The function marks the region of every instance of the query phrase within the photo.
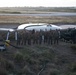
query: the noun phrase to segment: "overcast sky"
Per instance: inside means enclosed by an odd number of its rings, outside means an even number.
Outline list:
[[[21,6],[19,7],[26,6],[39,6],[52,7],[76,7],[76,0],[0,0],[0,7],[14,7],[18,6],[16,7]]]

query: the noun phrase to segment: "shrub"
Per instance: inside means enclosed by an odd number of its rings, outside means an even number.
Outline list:
[[[8,75],[8,73],[6,69],[2,68],[0,68],[0,75]]]
[[[22,70],[22,74],[25,75],[34,75],[34,74],[29,67],[30,66],[25,65],[23,69]]]
[[[69,65],[71,66],[69,67],[72,72],[76,72],[76,62],[73,63]]]
[[[7,72],[5,71],[12,72],[13,72],[15,67],[13,62],[3,58],[0,58],[0,71],[4,70],[5,74]],[[2,72],[1,71],[1,73],[2,73]],[[0,73],[0,75],[1,75],[1,74]]]
[[[59,75],[59,70],[55,69],[51,69],[50,74],[51,75]]]
[[[71,45],[71,49],[76,50],[76,44],[72,44],[74,45]]]
[[[42,75],[60,75],[60,71],[58,69],[52,68],[51,69],[47,69],[47,70],[42,72]],[[40,75],[41,75],[41,74],[40,73]]]
[[[18,62],[22,62],[23,60],[23,55],[19,52],[17,52],[14,57],[15,60],[18,64]]]
[[[76,75],[76,73],[71,73],[68,75]]]
[[[10,71],[10,72],[14,70],[15,68],[15,67],[12,61],[6,61],[6,70]]]

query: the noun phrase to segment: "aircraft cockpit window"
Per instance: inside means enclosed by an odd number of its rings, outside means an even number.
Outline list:
[[[51,27],[50,23],[48,26],[47,24],[47,27]]]

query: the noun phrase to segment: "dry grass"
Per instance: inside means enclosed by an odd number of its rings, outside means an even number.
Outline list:
[[[63,45],[62,43],[58,45],[34,45],[28,46],[30,45],[22,46],[25,48],[21,49],[17,49],[10,47],[7,48],[9,49],[5,52],[0,52],[0,75],[7,75],[11,74],[16,75],[38,75],[40,72],[40,75],[75,75],[76,73],[76,64],[75,60],[71,59],[76,56],[75,55],[73,52],[71,56],[69,52],[68,54],[68,51],[72,51],[68,49],[71,47],[67,46],[69,44],[64,43]],[[64,51],[64,52],[62,52],[63,50],[60,49],[63,49],[64,47]],[[41,73],[42,68],[43,70]],[[64,53],[65,51],[66,51],[66,53]]]
[[[30,23],[28,22],[36,23],[40,22],[43,23],[76,23],[76,17],[43,17],[35,16],[37,17],[31,16],[12,16],[2,15],[4,16],[0,15],[0,23]]]

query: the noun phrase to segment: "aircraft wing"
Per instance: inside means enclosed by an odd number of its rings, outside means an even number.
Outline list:
[[[30,23],[26,24],[23,24],[18,26],[17,30],[21,30],[26,28],[35,27],[33,26],[38,27],[46,24],[44,23]]]
[[[61,27],[51,24],[43,23],[30,23],[28,24],[23,24],[18,26],[17,30],[21,30],[26,29],[27,30],[31,30],[35,29],[37,31],[43,30],[43,31],[48,30],[52,29],[50,30],[62,29]]]
[[[63,28],[56,25],[51,24],[53,30],[54,29],[61,29]]]

